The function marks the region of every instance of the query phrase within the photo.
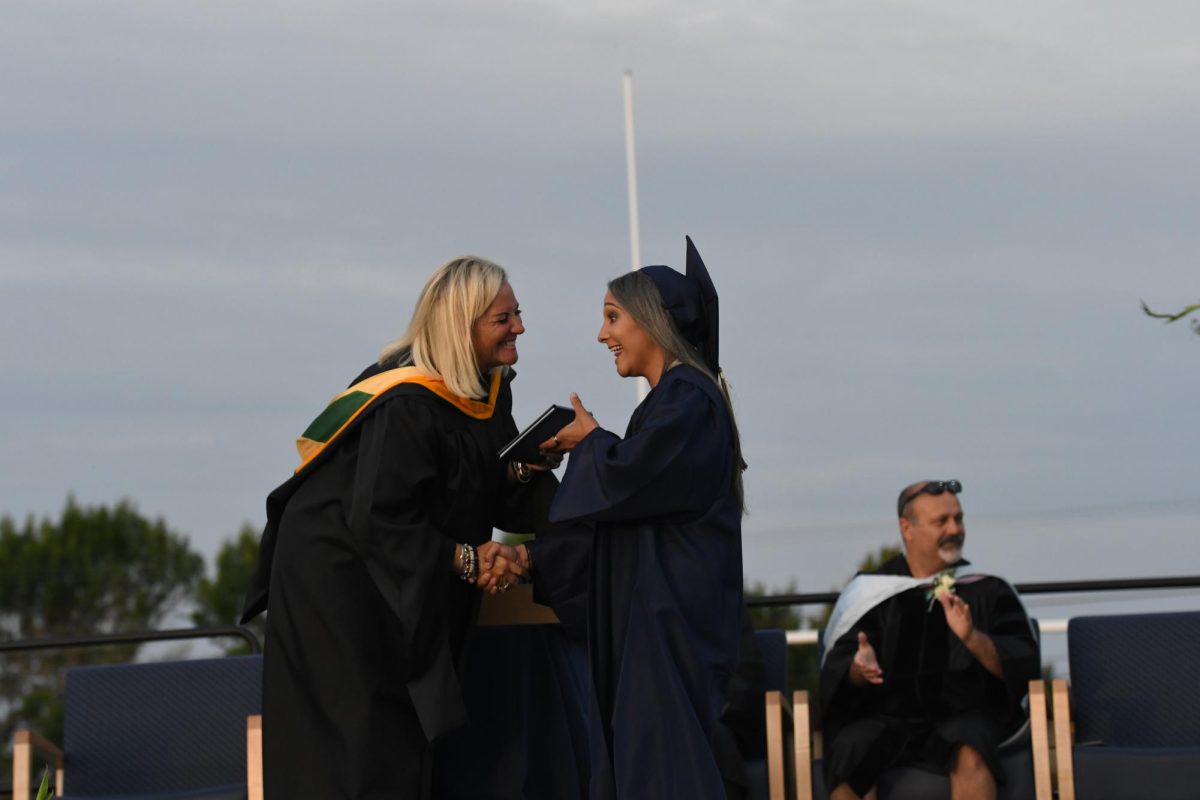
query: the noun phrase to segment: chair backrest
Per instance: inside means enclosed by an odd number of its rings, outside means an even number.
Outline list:
[[[788,694],[788,649],[785,630],[779,629],[763,629],[755,631],[756,641],[763,660],[765,669],[765,689],[770,690],[777,690]]]
[[[65,783],[71,795],[98,795],[185,790],[246,782],[246,716],[261,713],[261,655],[198,660],[80,667],[68,671],[65,682],[64,721]]]
[[[1195,676],[1196,665],[1200,663],[1200,611],[1076,617],[1068,623],[1068,646],[1072,698],[1077,742],[1100,741],[1111,745],[1137,747],[1174,747],[1200,744],[1200,683]]]

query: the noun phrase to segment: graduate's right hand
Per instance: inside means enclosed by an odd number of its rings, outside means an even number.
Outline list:
[[[480,590],[493,594],[506,591],[517,584],[525,570],[513,547],[494,541],[489,541],[478,548],[480,565],[478,578],[475,583]]]
[[[554,454],[559,454],[571,451],[582,439],[599,425],[593,416],[586,410],[577,394],[573,392],[570,396],[571,403],[575,411],[575,419],[552,437],[541,443],[539,448],[543,453]]]
[[[874,650],[864,632],[860,631],[858,635],[858,649],[850,666],[849,675],[851,682],[855,685],[860,686],[868,683],[878,685],[883,684],[883,673],[878,661]]]

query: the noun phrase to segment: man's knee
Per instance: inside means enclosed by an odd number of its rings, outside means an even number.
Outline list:
[[[877,800],[877,794],[874,786],[865,794],[860,797],[848,783],[839,783],[829,795],[829,800]]]
[[[951,758],[950,771],[952,775],[966,776],[971,775],[980,775],[986,772],[990,777],[990,771],[986,761],[978,751],[969,745],[964,744],[957,748]]]

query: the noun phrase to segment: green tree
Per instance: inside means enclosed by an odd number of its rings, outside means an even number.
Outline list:
[[[778,606],[761,606],[750,608],[749,612],[754,629],[775,629],[794,630],[803,627],[803,615],[792,606],[782,605]],[[744,592],[747,597],[760,597],[768,595],[796,594],[799,590],[794,580],[782,589],[775,588],[769,589],[761,582],[753,582]]]
[[[58,635],[77,635],[153,629],[189,599],[203,570],[203,559],[190,549],[187,539],[170,530],[162,519],[148,520],[126,499],[113,506],[82,507],[69,497],[58,520],[28,518],[20,525],[7,515],[0,516],[0,639],[10,640]],[[0,659],[0,739],[8,743],[16,726],[29,726],[61,742],[61,695],[64,670],[76,664],[133,660],[136,644],[106,647],[32,651]]]
[[[241,613],[243,601],[257,561],[260,535],[255,527],[246,522],[235,539],[226,541],[218,552],[214,578],[201,578],[196,593],[196,609],[191,616],[196,626],[232,625],[236,623]],[[250,653],[249,645],[241,640],[231,640],[231,644],[226,647],[227,654],[238,655]],[[262,642],[265,635],[265,618],[261,615],[248,625]]]

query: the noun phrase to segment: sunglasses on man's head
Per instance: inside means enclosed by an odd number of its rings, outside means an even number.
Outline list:
[[[926,483],[920,488],[900,498],[898,505],[898,516],[903,516],[906,506],[922,494],[927,494],[935,496],[940,495],[946,492],[956,495],[962,491],[962,483],[957,480],[949,480],[945,481],[931,481]]]

